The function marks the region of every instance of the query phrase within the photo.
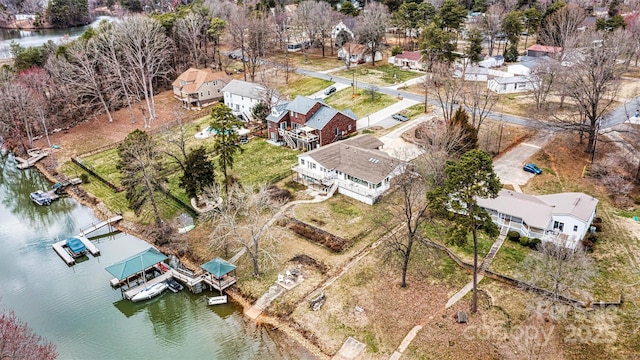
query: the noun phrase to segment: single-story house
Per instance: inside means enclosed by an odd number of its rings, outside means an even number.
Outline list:
[[[489,74],[489,69],[477,66],[469,66],[465,69],[461,68],[454,70],[453,75],[456,78],[462,78],[466,81],[487,81]]]
[[[278,99],[267,99],[269,96],[268,90],[263,86],[259,84],[233,79],[222,90],[224,97],[224,103],[237,115],[241,115],[246,119],[251,119],[253,118],[251,114],[253,107],[261,101],[270,101],[274,104]]]
[[[338,51],[338,58],[342,60],[347,61],[348,60],[351,64],[355,64],[372,62],[373,60],[378,61],[382,60],[382,54],[380,51],[376,51],[374,56],[372,56],[373,51],[369,46],[362,44],[358,44],[350,42],[346,42]]]
[[[507,65],[507,72],[513,75],[525,75],[523,76],[530,75],[538,67],[546,61],[551,60],[547,57],[539,57],[535,58],[525,57],[521,57],[521,61],[511,64]]]
[[[404,164],[379,149],[384,145],[380,140],[370,134],[365,134],[341,141],[298,155],[298,163],[292,167],[298,182],[332,193],[337,190],[341,194],[348,196],[370,205],[374,204],[391,186],[391,179],[404,171]]]
[[[526,92],[534,90],[536,82],[535,78],[527,76],[513,76],[509,77],[497,77],[487,80],[487,88],[490,90],[499,94],[511,93]]]
[[[552,55],[556,53],[560,53],[563,49],[561,47],[547,46],[546,45],[534,44],[527,49],[527,56],[532,57],[539,57]]]
[[[175,98],[182,101],[184,107],[188,109],[194,108],[199,109],[211,104],[223,97],[222,88],[230,82],[231,78],[223,72],[214,72],[209,69],[202,69],[190,68],[178,76],[178,78],[172,84]]]
[[[409,69],[416,70],[426,71],[426,63],[422,61],[422,53],[418,51],[405,51],[401,54],[399,54],[389,58],[389,62],[395,66]]]
[[[478,61],[478,66],[486,68],[490,68],[502,66],[504,63],[504,57],[501,55],[496,55],[498,56],[490,57],[486,58],[486,59],[479,62]]]
[[[356,131],[357,116],[350,110],[339,111],[334,109],[318,99],[313,99],[303,96],[297,96],[293,101],[280,103],[273,106],[271,112],[267,117],[267,128],[269,141],[276,144],[285,144],[293,149],[312,150],[332,143]]]
[[[496,199],[477,199],[478,205],[485,209],[491,216],[493,222],[502,228],[506,227],[510,231],[517,231],[523,236],[531,238],[538,238],[544,241],[555,241],[562,240],[562,245],[571,248],[575,248],[588,232],[595,217],[598,200],[591,196],[581,193],[562,193],[546,195],[530,195],[502,189]]]

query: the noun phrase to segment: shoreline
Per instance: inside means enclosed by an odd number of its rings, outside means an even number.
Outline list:
[[[271,325],[273,329],[266,329],[269,331],[278,331],[291,342],[296,344],[303,349],[318,359],[328,360],[332,357],[325,353],[315,344],[308,339],[301,333],[293,328],[289,322],[283,319],[262,313],[255,321],[257,325]],[[99,219],[105,220],[114,215],[99,199],[89,193],[85,192],[90,199],[87,199],[77,193],[77,188],[73,187],[67,194],[82,205],[91,208]],[[183,264],[185,259],[169,249],[155,244],[151,241],[136,228],[138,224],[123,220],[111,226],[120,231],[134,236],[157,248],[164,253],[170,253],[177,256]],[[33,168],[38,170],[49,182],[55,183],[66,180],[61,175],[59,179],[55,174],[60,174],[54,169],[54,174],[47,168],[47,164],[53,166],[51,158],[47,158],[33,165]],[[243,317],[248,318],[245,313],[252,305],[250,300],[242,295],[237,289],[230,288],[225,291],[234,302],[238,303],[242,308]],[[187,263],[191,263],[191,259],[186,259]]]

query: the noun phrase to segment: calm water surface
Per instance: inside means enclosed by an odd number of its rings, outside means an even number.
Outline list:
[[[109,284],[111,276],[103,268],[150,246],[146,242],[122,233],[94,241],[103,254],[95,258],[89,255],[86,260],[69,268],[50,247],[58,238],[63,239],[77,233],[79,228],[97,220],[92,211],[70,198],[64,198],[47,207],[40,207],[29,201],[29,192],[51,186],[36,170],[18,171],[11,156],[0,156],[0,303],[12,309],[38,333],[55,343],[61,359],[274,359],[297,358],[288,354],[272,340],[263,328],[258,328],[244,318],[239,307],[233,304],[211,307],[206,305],[205,296],[210,293],[195,295],[185,291],[175,294],[167,292],[151,300],[136,304],[123,300],[120,291],[112,289]]]
[[[112,21],[117,18],[106,16],[101,16],[89,25],[64,29],[21,30],[17,29],[0,29],[0,58],[11,58],[10,45],[13,40],[24,47],[36,47],[44,44],[51,40],[55,43],[59,43],[64,40],[71,40],[77,38],[90,27],[96,27],[102,20]]]

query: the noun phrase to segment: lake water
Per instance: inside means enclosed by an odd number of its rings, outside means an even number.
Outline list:
[[[90,27],[96,27],[102,20],[111,21],[117,18],[106,16],[100,16],[90,24],[85,26],[68,28],[69,29],[53,29],[31,30],[7,29],[0,29],[0,58],[11,58],[10,45],[13,40],[24,47],[36,47],[44,44],[51,40],[55,43],[59,43],[66,40],[71,40],[77,38]]]
[[[208,306],[205,299],[214,293],[192,294],[186,290],[176,294],[167,291],[155,299],[135,304],[122,298],[120,290],[111,288],[109,281],[112,276],[103,268],[149,247],[147,243],[135,237],[121,233],[94,241],[102,255],[95,258],[90,255],[85,260],[69,268],[50,247],[58,238],[63,239],[77,233],[79,228],[97,220],[92,211],[70,198],[63,198],[46,207],[37,206],[30,201],[29,193],[38,189],[46,189],[51,185],[35,170],[19,171],[10,156],[0,154],[0,304],[12,309],[38,333],[56,344],[60,359],[275,359],[300,358],[291,355],[274,341],[269,332],[243,317],[241,310],[236,304]]]

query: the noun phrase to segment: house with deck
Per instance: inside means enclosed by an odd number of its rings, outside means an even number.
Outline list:
[[[190,68],[179,75],[172,84],[175,98],[182,101],[184,107],[188,109],[201,109],[218,101],[223,95],[222,88],[231,81],[231,77],[222,72],[214,72],[210,69],[202,69]]]
[[[272,107],[272,111],[266,118],[267,122],[268,140],[272,143],[280,145],[285,144],[293,149],[313,150],[341,139],[355,132],[357,117],[351,110],[338,111],[318,99],[313,99],[299,95],[293,101],[279,103]]]
[[[292,166],[295,180],[303,184],[329,193],[338,192],[370,205],[380,199],[386,191],[390,189],[392,178],[404,172],[404,164],[380,150],[384,144],[377,138],[368,134],[364,134],[342,141],[336,142],[302,154],[298,155],[298,163]]]
[[[477,203],[489,213],[493,221],[501,228],[505,228],[509,231],[517,231],[523,236],[531,238],[538,238],[544,241],[561,241],[562,245],[575,249],[588,232],[595,217],[598,200],[591,196],[581,193],[563,193],[544,195],[529,195],[503,189],[495,199],[488,199],[478,198]]]

